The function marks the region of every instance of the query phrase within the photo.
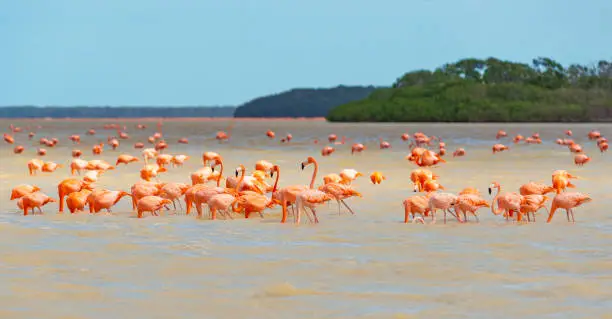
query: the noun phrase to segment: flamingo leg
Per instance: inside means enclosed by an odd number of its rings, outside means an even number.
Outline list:
[[[571,215],[572,223],[575,223],[574,214],[573,209],[570,209],[569,211]]]
[[[338,216],[339,214],[340,216],[341,212],[340,200],[336,199],[338,207]]]
[[[570,219],[570,213],[569,209],[566,209],[566,213],[568,222],[572,221]]]
[[[311,211],[314,217],[314,223],[319,223],[318,216],[317,218],[316,212],[314,208],[310,208]]]
[[[355,215],[354,211],[349,207],[343,199],[340,200],[340,201],[349,211],[350,213],[351,211],[351,214]]]

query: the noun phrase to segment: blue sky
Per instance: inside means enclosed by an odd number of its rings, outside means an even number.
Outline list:
[[[32,104],[39,105],[236,105],[256,97],[296,87],[326,87],[338,85],[389,85],[404,72],[421,68],[431,68],[465,57],[497,57],[526,62],[535,56],[550,56],[563,63],[590,63],[600,59],[612,59],[612,0],[319,0],[0,0],[0,105]]]

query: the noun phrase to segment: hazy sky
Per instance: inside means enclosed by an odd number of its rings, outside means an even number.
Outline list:
[[[419,68],[432,68],[463,57],[496,57],[527,62],[537,55],[550,56],[564,63],[590,63],[603,58],[612,59],[612,0],[304,0],[0,0],[0,105],[28,104],[51,105],[230,105],[242,103],[256,97],[296,87],[321,87],[368,84],[389,85],[404,72]]]

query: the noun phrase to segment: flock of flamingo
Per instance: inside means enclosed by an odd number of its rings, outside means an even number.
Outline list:
[[[355,213],[344,200],[362,196],[351,183],[364,174],[352,169],[344,169],[340,173],[323,176],[322,186],[314,187],[319,167],[315,158],[309,157],[301,163],[302,170],[312,166],[313,170],[309,184],[279,187],[280,167],[264,160],[256,162],[253,171],[247,175],[247,169],[242,165],[225,178],[225,184],[221,184],[224,172],[223,156],[214,152],[203,152],[202,167],[191,173],[191,185],[174,182],[160,182],[159,176],[168,170],[183,166],[190,156],[164,153],[168,146],[162,135],[160,122],[157,130],[147,141],[155,147],[146,148],[144,143],[134,143],[134,148],[141,149],[143,165],[140,170],[141,180],[131,187],[130,192],[97,188],[95,184],[101,176],[119,165],[132,165],[142,160],[130,154],[120,154],[114,166],[102,160],[83,160],[81,150],[73,149],[70,169],[72,177],[61,181],[57,186],[58,198],[54,199],[44,193],[36,185],[24,184],[12,188],[11,198],[26,216],[37,209],[42,214],[42,207],[51,202],[59,202],[59,213],[63,213],[65,204],[71,213],[88,211],[95,214],[105,210],[109,211],[124,197],[131,198],[133,209],[141,219],[147,212],[156,216],[171,204],[182,209],[181,198],[185,205],[184,210],[188,216],[195,206],[198,218],[204,218],[204,212],[211,219],[223,218],[232,220],[237,214],[249,218],[254,212],[263,217],[264,211],[278,205],[282,207],[281,223],[285,223],[290,215],[295,223],[299,223],[303,213],[311,222],[318,223],[317,206],[330,201],[337,201],[339,215],[343,205],[351,214]],[[446,145],[441,139],[418,132],[410,136],[407,132],[401,135],[401,140],[409,142],[410,154],[405,158],[417,167],[409,173],[416,194],[404,200],[404,223],[426,223],[425,218],[431,216],[431,223],[436,223],[436,211],[443,211],[445,224],[449,213],[460,223],[465,223],[471,215],[478,222],[477,210],[489,207],[493,214],[517,222],[535,222],[536,212],[543,208],[548,212],[547,223],[551,221],[556,210],[564,208],[569,222],[574,222],[574,209],[591,200],[588,194],[566,190],[575,187],[570,180],[578,178],[565,170],[553,171],[551,185],[533,182],[522,185],[518,192],[502,192],[499,182],[492,182],[488,189],[490,196],[493,190],[498,190],[490,203],[483,198],[477,189],[469,187],[456,194],[439,191],[445,189],[439,182],[439,176],[427,168],[445,163]],[[580,145],[571,140],[572,132],[568,130],[564,139],[558,139],[555,143],[567,147],[574,155],[574,164],[583,165],[591,161]],[[35,157],[26,163],[31,176],[40,172],[51,173],[64,166]],[[114,151],[122,140],[130,139],[125,126],[106,124],[103,129],[117,131],[116,136],[108,136],[107,143]],[[608,150],[608,140],[597,131],[590,131],[587,137],[596,143],[602,153]],[[518,134],[511,140],[515,143],[541,144],[538,133],[526,138]],[[15,136],[23,132],[22,128],[10,125],[11,133],[4,133],[4,142],[15,144]],[[370,175],[372,184],[380,184],[387,178],[377,170]],[[40,145],[52,148],[60,141],[56,138],[40,138]],[[346,136],[339,141],[336,135],[332,134],[327,137],[331,145],[346,144]],[[366,148],[363,144],[357,143],[351,146],[351,154],[362,153]],[[92,146],[92,156],[103,154],[105,143]],[[492,148],[493,154],[510,150],[504,144],[495,144]],[[336,149],[332,146],[324,146],[321,151],[321,156],[331,156]],[[216,139],[221,143],[229,141],[229,133],[217,132]],[[75,145],[81,143],[81,137],[75,134],[68,137]],[[391,143],[380,139],[380,149],[391,148]],[[498,131],[496,139],[500,140],[509,137],[505,131]],[[453,157],[464,156],[466,151],[460,148],[453,152]],[[25,147],[18,145],[14,147],[14,154],[22,154]],[[550,193],[555,193],[549,210],[546,205]],[[44,157],[47,149],[39,148],[36,152],[39,157]],[[279,141],[289,143],[293,137],[289,134]],[[266,137],[275,139],[274,131],[266,131]],[[180,138],[177,143],[188,144],[188,138]],[[138,123],[136,129],[145,130],[146,126]],[[92,136],[97,132],[91,128],[86,134]],[[37,134],[31,131],[27,138],[32,139]],[[272,185],[267,181],[274,178]]]

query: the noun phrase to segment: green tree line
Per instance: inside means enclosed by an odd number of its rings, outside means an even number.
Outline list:
[[[469,58],[446,64],[434,70],[418,70],[407,73],[396,80],[391,87],[376,90],[366,98],[337,106],[328,113],[327,119],[331,121],[434,122],[553,122],[580,121],[612,121],[612,62],[603,60],[593,65],[587,66],[575,64],[565,67],[551,58],[539,57],[534,59],[531,64],[518,63],[491,58],[485,60]]]

